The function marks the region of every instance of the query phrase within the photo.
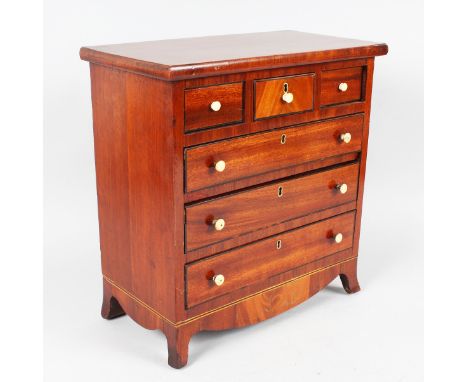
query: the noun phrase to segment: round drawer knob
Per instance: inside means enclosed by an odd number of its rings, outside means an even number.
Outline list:
[[[340,135],[340,140],[344,142],[344,143],[348,143],[350,142],[352,137],[350,133],[344,133]]]
[[[287,103],[292,103],[294,98],[293,93],[287,92],[282,95],[282,100]]]
[[[217,161],[214,165],[216,171],[219,172],[223,172],[225,170],[226,166],[226,165],[225,161],[219,160],[221,161]]]
[[[336,188],[341,194],[345,194],[347,192],[348,188],[347,184],[345,183],[341,184],[337,184],[336,186]]]
[[[215,285],[220,286],[224,283],[224,276],[221,274],[217,274],[219,275],[214,275],[212,279],[215,284]]]
[[[341,243],[343,239],[343,237],[342,233],[339,233],[334,236],[334,241],[337,243]]]
[[[214,227],[217,231],[220,231],[224,229],[225,225],[225,220],[221,218],[220,219],[216,219],[212,221],[212,223]]]
[[[345,83],[340,83],[338,87],[339,91],[343,92],[347,91],[348,87],[348,84],[344,82]]]
[[[218,101],[213,101],[210,106],[211,110],[215,111],[216,112],[220,110],[221,108],[221,103]]]

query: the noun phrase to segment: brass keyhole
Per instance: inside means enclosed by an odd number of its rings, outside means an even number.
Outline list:
[[[289,88],[288,83],[284,83],[283,85],[283,89],[284,93],[288,93],[288,86]]]
[[[282,143],[280,144],[285,144],[286,142],[286,134],[282,134],[280,142]]]
[[[282,197],[283,195],[283,187],[281,186],[279,187],[278,188],[278,197]]]
[[[276,248],[279,249],[281,249],[282,245],[282,241],[281,240],[277,240],[276,244]]]

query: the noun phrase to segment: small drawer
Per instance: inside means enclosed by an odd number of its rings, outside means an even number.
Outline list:
[[[358,114],[352,116],[334,119],[291,128],[280,129],[265,133],[260,133],[244,137],[235,138],[185,149],[185,190],[189,192],[222,184],[284,168],[315,161],[330,157],[360,151],[363,125],[363,114]]]
[[[231,195],[192,205],[186,207],[186,248],[187,252],[219,242],[301,217],[328,208],[356,200],[359,167],[356,163],[285,181],[280,181],[270,185],[256,188],[251,190],[238,192]]]
[[[302,112],[312,110],[313,106],[314,82],[315,74],[307,74],[305,75],[291,76],[271,79],[259,80],[255,81],[255,119],[260,119],[282,115]]]
[[[220,296],[266,280],[271,277],[347,249],[353,247],[353,239],[355,216],[354,211],[325,220],[262,240],[234,250],[186,265],[186,307],[191,307]]]
[[[211,127],[228,124],[238,123],[243,121],[243,82],[226,84],[185,90],[185,131],[191,131]]]
[[[359,101],[362,99],[362,91],[363,67],[354,67],[351,68],[323,71],[321,75],[320,105],[323,106]]]

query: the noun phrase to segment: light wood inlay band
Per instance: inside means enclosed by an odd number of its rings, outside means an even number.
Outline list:
[[[325,267],[319,268],[294,278],[288,280],[284,282],[262,290],[226,304],[214,309],[184,320],[176,322],[169,319],[129,292],[105,275],[102,275],[106,282],[107,282],[147,310],[175,327],[180,327],[196,320],[210,315],[227,308],[240,303],[255,296],[280,287],[284,285],[323,271],[330,268],[343,264],[356,259],[358,257],[351,257],[341,262]]]

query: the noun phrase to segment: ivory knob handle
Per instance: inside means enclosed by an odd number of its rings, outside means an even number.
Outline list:
[[[341,233],[339,233],[334,236],[334,241],[337,243],[341,243],[343,239],[343,234]]]
[[[294,98],[293,93],[287,92],[285,92],[282,96],[282,100],[287,103],[292,103]]]
[[[211,110],[215,111],[216,112],[220,110],[221,108],[221,103],[218,101],[213,101],[210,106]]]
[[[348,188],[347,184],[345,183],[341,184],[337,184],[336,186],[336,188],[341,194],[345,194],[347,192]]]
[[[222,274],[218,274],[213,276],[212,281],[216,284],[214,285],[221,286],[224,282],[224,276]]]
[[[224,229],[225,225],[225,220],[221,218],[219,219],[214,219],[212,222],[212,224],[217,231],[220,231]]]
[[[225,161],[221,160],[219,161],[217,161],[214,165],[215,170],[218,172],[223,172],[225,170],[226,166],[226,165]]]
[[[340,135],[340,140],[347,144],[348,143],[351,141],[352,137],[350,133],[344,133]]]
[[[348,88],[348,84],[344,82],[345,83],[340,83],[338,87],[339,91],[344,92],[346,92]]]

